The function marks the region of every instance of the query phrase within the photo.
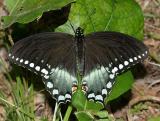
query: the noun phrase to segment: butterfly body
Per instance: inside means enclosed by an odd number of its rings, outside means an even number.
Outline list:
[[[85,92],[88,99],[96,101],[103,102],[105,98],[109,95],[115,82],[115,78],[126,70],[138,63],[143,61],[148,55],[148,50],[144,44],[136,39],[128,35],[116,32],[95,32],[84,36],[82,28],[77,28],[74,36],[66,33],[62,33],[56,32],[55,33],[51,32],[42,33],[30,36],[19,41],[13,46],[9,55],[9,59],[14,63],[27,68],[41,76],[46,87],[49,92],[59,103],[66,102],[70,101],[73,93],[77,91],[78,88]],[[80,76],[80,78],[77,77]]]
[[[83,31],[79,26],[76,31],[75,38],[75,43],[76,57],[76,62],[77,66],[76,71],[77,69],[77,74],[80,74],[78,75],[83,76],[84,75],[85,67],[85,39],[83,33]]]

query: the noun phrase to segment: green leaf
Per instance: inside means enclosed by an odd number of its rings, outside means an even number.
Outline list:
[[[3,24],[3,28],[6,28],[13,24],[13,23],[18,22],[24,24],[24,23],[28,23],[34,20],[40,18],[38,17],[42,16],[43,12],[46,12],[52,10],[58,9],[74,1],[72,0],[5,0],[5,4],[9,12],[9,16],[4,16],[2,19],[4,23]]]
[[[73,3],[71,9],[69,17],[69,21],[65,24],[59,27],[56,31],[66,32],[71,34],[75,34],[74,33],[70,24],[72,24],[74,28],[75,29],[80,26],[81,27],[85,30],[85,34],[90,33],[96,31],[116,31],[128,34],[138,38],[141,39],[143,38],[143,28],[144,20],[142,12],[140,6],[133,0],[97,0],[93,2],[93,0],[77,0],[76,3]]]
[[[102,104],[98,102],[94,103],[96,102],[91,101],[87,101],[86,108],[86,110],[99,111],[104,108],[103,104]]]
[[[79,111],[84,110],[86,106],[86,101],[87,101],[85,96],[83,92],[80,90],[78,90],[73,94],[72,99],[72,105]]]
[[[79,90],[75,92],[72,97],[72,105],[79,111],[84,111],[89,110],[98,111],[104,108],[102,104],[100,103],[94,103],[93,101],[89,101],[87,100],[85,95],[83,94],[85,93],[80,90]]]
[[[132,75],[131,71],[127,71],[127,72],[121,75],[116,78],[116,82],[114,86],[113,87],[112,91],[108,98],[107,98],[105,102],[107,103],[108,102],[117,98],[124,93],[130,89],[131,89],[133,81],[134,81],[134,79]]]
[[[100,118],[104,118],[102,119],[106,118],[106,120],[109,116],[107,111],[100,111],[95,114]]]
[[[89,112],[85,111],[79,111],[81,112],[76,112],[75,114],[78,120],[79,121],[93,121],[94,118]]]
[[[108,113],[107,111],[100,111],[94,112],[90,110],[86,110],[88,111],[80,111],[75,113],[76,116],[79,121],[110,121],[114,120]]]
[[[114,118],[110,116],[107,111],[100,111],[98,112],[95,114],[94,115],[99,118],[98,119],[94,121],[114,121],[116,119],[112,119]]]

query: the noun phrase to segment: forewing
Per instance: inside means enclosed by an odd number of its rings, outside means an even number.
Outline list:
[[[115,32],[98,32],[87,35],[85,39],[86,43],[85,48],[86,48],[85,55],[86,53],[85,68],[85,74],[82,80],[82,90],[83,88],[85,92],[86,91],[88,99],[90,99],[98,101],[103,102],[105,97],[109,94],[115,81],[116,76],[124,71],[128,69],[132,66],[144,60],[148,55],[148,51],[146,47],[143,43],[139,41],[134,38],[127,35]]]
[[[19,41],[12,47],[11,52],[9,55],[9,59],[16,64],[17,64],[26,68],[42,76],[47,89],[51,94],[53,97],[57,99],[59,103],[63,102],[70,101],[72,92],[72,85],[78,84],[75,75],[75,58],[73,42],[73,36],[68,34],[62,33],[58,33],[48,32],[46,33],[42,33],[30,36]]]

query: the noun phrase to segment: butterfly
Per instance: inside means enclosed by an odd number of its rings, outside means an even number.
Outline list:
[[[75,32],[75,36],[67,33],[55,32],[48,32],[32,35],[21,40],[15,43],[10,52],[9,57],[10,61],[14,63],[24,67],[32,71],[41,76],[44,83],[47,91],[56,99],[59,104],[62,103],[71,102],[72,94],[78,90],[76,89],[81,89],[85,93],[88,100],[98,101],[103,103],[105,98],[109,95],[115,82],[115,78],[122,73],[136,64],[142,62],[147,58],[148,54],[148,50],[146,46],[141,42],[134,38],[128,35],[117,32],[94,32],[84,36],[82,28],[78,27]],[[79,74],[80,79],[76,78]]]

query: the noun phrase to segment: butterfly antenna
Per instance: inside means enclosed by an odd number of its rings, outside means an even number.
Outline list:
[[[69,19],[70,26],[71,26],[74,33],[75,35],[76,32],[73,26],[73,25]]]

